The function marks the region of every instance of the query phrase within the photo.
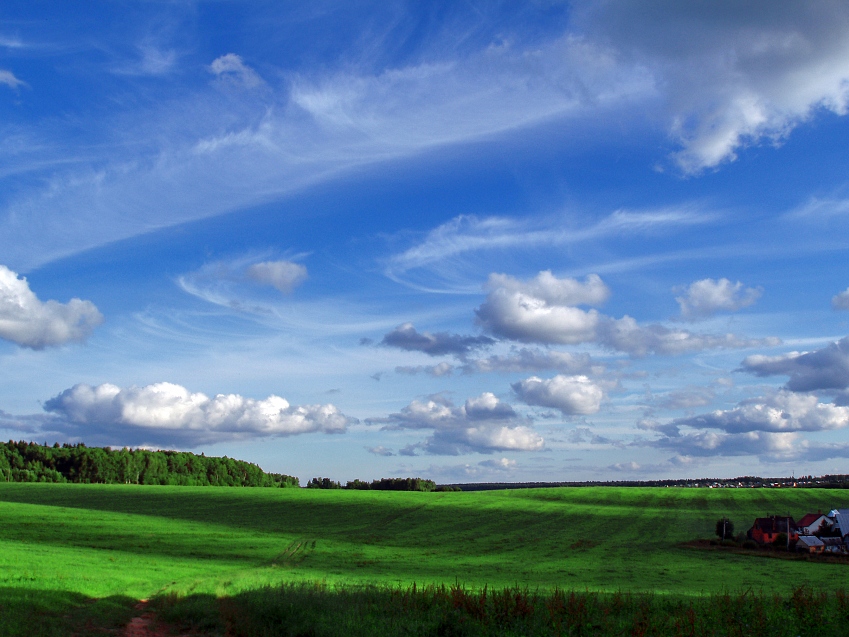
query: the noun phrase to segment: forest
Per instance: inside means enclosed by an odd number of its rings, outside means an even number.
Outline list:
[[[299,478],[288,475],[264,472],[258,465],[226,457],[208,457],[180,451],[157,451],[123,448],[115,451],[109,447],[88,447],[82,443],[47,446],[29,442],[10,442],[0,442],[0,482],[33,482],[211,486],[286,487],[299,487]]]

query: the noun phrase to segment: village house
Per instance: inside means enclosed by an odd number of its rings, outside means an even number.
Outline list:
[[[821,513],[808,513],[797,522],[799,535],[810,536],[824,534],[830,532],[833,521]]]
[[[816,553],[822,553],[825,548],[824,542],[819,538],[813,535],[800,535],[795,547],[797,552]]]
[[[841,537],[846,538],[849,533],[849,509],[835,509],[829,512],[829,516],[834,522],[834,526]]]
[[[768,516],[770,517],[757,518],[752,527],[748,530],[747,535],[749,538],[761,544],[771,544],[778,538],[779,534],[784,534],[788,535],[790,544],[796,542],[799,536],[796,523],[792,517],[786,516]]]

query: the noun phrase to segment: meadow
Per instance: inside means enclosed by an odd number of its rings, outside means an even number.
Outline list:
[[[743,531],[757,515],[788,514],[798,517],[807,512],[849,506],[849,493],[841,490],[791,489],[571,488],[442,493],[108,485],[2,483],[0,487],[0,634],[37,634],[31,626],[17,625],[24,609],[44,618],[43,635],[54,625],[94,620],[118,624],[131,614],[135,600],[153,598],[166,610],[182,600],[246,599],[286,584],[292,594],[303,595],[305,590],[404,591],[413,585],[450,596],[452,587],[466,595],[509,589],[542,596],[571,591],[683,600],[730,594],[777,595],[790,599],[794,592],[849,589],[849,564],[781,559],[723,551],[696,550],[685,545],[691,539],[712,537],[716,520],[727,515]]]

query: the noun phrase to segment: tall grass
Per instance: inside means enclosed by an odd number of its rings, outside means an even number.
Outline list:
[[[261,589],[219,599],[212,596],[163,596],[154,601],[161,617],[182,627],[205,634],[238,637],[508,637],[621,636],[644,637],[727,637],[755,635],[817,637],[845,637],[849,615],[849,597],[842,588],[831,592],[798,587],[789,596],[761,592],[725,593],[693,598],[660,596],[648,593],[592,593],[558,589],[545,593],[521,587],[471,590],[458,585],[397,588],[369,587],[330,587],[326,585],[301,583]]]

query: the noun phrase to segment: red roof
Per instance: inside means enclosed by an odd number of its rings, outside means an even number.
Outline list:
[[[809,526],[818,519],[824,515],[820,513],[809,513],[802,517],[797,523],[797,527],[807,527]]]

